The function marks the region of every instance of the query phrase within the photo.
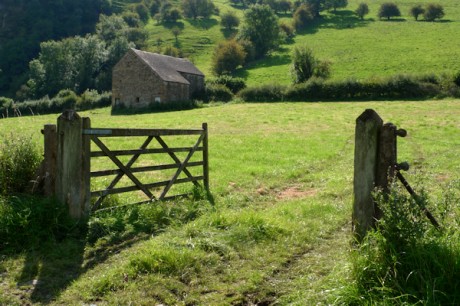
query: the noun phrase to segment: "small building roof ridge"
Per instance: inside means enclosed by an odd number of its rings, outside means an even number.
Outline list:
[[[205,75],[188,60],[183,58],[177,58],[175,57],[148,52],[132,48],[131,50],[140,58],[165,81],[178,82],[178,83],[191,84],[184,77],[181,73],[185,73],[203,76]]]

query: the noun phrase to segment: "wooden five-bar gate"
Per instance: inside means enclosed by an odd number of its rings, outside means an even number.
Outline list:
[[[42,177],[44,177],[44,190],[46,195],[55,195],[57,199],[69,206],[69,211],[72,217],[79,218],[87,215],[90,211],[99,209],[104,199],[109,195],[140,190],[148,199],[139,203],[143,203],[174,198],[186,194],[169,195],[172,186],[176,184],[192,182],[196,187],[201,185],[197,182],[202,181],[204,189],[209,192],[208,139],[207,123],[203,123],[201,129],[132,129],[110,128],[91,128],[90,118],[81,118],[75,111],[69,110],[61,114],[58,119],[57,125],[45,125],[43,132],[45,139],[45,158],[42,168]],[[146,137],[141,146],[137,149],[117,150],[110,150],[103,139],[110,137],[134,137]],[[165,164],[133,167],[139,157],[145,154],[167,154],[172,162]],[[170,179],[145,183],[139,179],[138,173],[166,170],[171,169],[174,173]],[[198,136],[193,146],[185,147],[171,147],[164,141],[165,136]],[[91,159],[103,156],[108,157],[118,169],[91,171]],[[115,176],[105,189],[92,191],[90,187],[91,178],[96,178],[106,176]],[[118,187],[123,176],[129,178],[132,185]],[[202,167],[200,175],[194,176],[188,169],[194,167]],[[192,161],[195,152],[202,152],[201,159]],[[156,197],[152,192],[152,188],[162,188],[160,194]],[[128,162],[124,163],[120,160],[119,156],[131,156]],[[153,140],[161,146],[157,148],[148,148]],[[91,151],[91,142],[96,145],[99,151]],[[187,154],[182,160],[177,153]],[[96,198],[94,204],[90,205],[92,196]],[[183,172],[185,177],[179,178]]]

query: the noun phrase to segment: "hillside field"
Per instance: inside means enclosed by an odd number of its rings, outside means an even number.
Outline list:
[[[244,69],[237,71],[236,75],[245,78],[249,85],[274,82],[284,84],[290,84],[289,68],[291,51],[295,45],[305,44],[312,48],[317,58],[332,61],[332,79],[356,78],[361,79],[405,73],[409,74],[450,73],[459,71],[458,50],[460,50],[460,40],[454,38],[460,30],[460,5],[456,0],[436,1],[425,0],[419,1],[401,0],[395,1],[401,12],[402,16],[389,21],[384,20],[380,21],[377,15],[380,5],[388,1],[380,0],[368,2],[370,13],[361,21],[352,13],[362,1],[350,0],[346,9],[339,9],[337,13],[323,12],[323,17],[308,28],[297,34],[291,43],[281,45],[279,49],[264,59],[251,63]],[[189,20],[179,20],[178,25],[184,29],[178,38],[180,46],[206,75],[211,76],[211,57],[216,44],[233,33],[224,33],[219,24],[221,18],[213,15],[210,20],[196,22]],[[444,8],[445,16],[441,21],[434,22],[416,21],[409,14],[410,7],[416,4],[434,3],[440,3]],[[156,39],[161,37],[165,44],[174,44],[174,38],[170,30],[172,26],[164,27],[151,20],[146,27],[149,33],[149,49],[154,50]],[[221,13],[233,10],[242,18],[244,11],[239,8],[232,8],[230,1],[216,0],[215,2]],[[289,22],[293,19],[288,15],[281,15],[280,20]]]
[[[210,166],[211,189],[214,205],[204,200],[145,205],[136,212],[147,218],[165,212],[170,221],[159,224],[152,230],[114,240],[113,233],[102,233],[96,242],[85,239],[76,240],[70,237],[61,242],[16,254],[0,254],[0,304],[11,305],[35,304],[68,305],[160,305],[247,305],[258,303],[288,305],[319,305],[339,303],[342,293],[341,289],[350,279],[349,257],[355,120],[367,107],[376,110],[386,122],[391,122],[408,131],[408,137],[399,140],[399,161],[409,161],[412,167],[406,175],[417,191],[424,187],[434,204],[447,184],[459,179],[460,167],[460,100],[438,100],[419,102],[299,103],[235,104],[205,107],[188,111],[112,117],[108,108],[81,113],[92,118],[92,127],[171,128],[199,128],[204,121],[209,124]],[[46,124],[56,122],[56,115],[3,119],[0,126],[0,136],[9,138],[12,132],[28,135],[41,146],[40,129]],[[127,232],[134,227],[128,223],[116,223],[114,229]],[[124,214],[133,216],[133,211],[112,214],[113,223]],[[94,214],[89,222],[96,223],[103,216]],[[194,212],[193,217],[183,217],[188,212]]]

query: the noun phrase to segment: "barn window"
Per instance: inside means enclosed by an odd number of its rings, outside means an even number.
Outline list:
[[[115,104],[117,107],[120,103],[120,99],[119,98],[115,98]]]
[[[155,97],[155,102],[157,103],[161,103],[161,98],[159,97]]]
[[[136,102],[139,103],[140,101],[140,97],[136,97]]]

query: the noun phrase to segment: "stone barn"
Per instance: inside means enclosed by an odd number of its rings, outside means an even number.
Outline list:
[[[114,67],[112,73],[112,107],[141,108],[147,107],[152,103],[164,103],[182,101],[189,101],[194,94],[204,89],[204,74],[186,59],[146,52],[134,49],[130,49]]]

